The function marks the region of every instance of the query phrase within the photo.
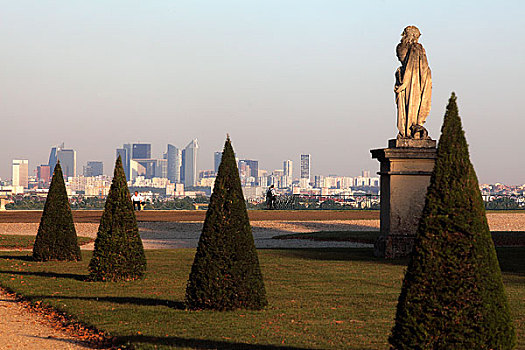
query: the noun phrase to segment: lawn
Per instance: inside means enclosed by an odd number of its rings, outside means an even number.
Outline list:
[[[373,244],[380,235],[380,231],[317,231],[319,232],[297,233],[278,235],[271,238],[276,239],[307,239],[317,241],[347,241]],[[525,246],[525,231],[492,231],[491,233],[494,242],[496,246]]]
[[[84,281],[91,252],[83,252],[83,262],[32,262],[26,252],[3,252],[0,261],[0,284],[34,302],[40,301],[66,313],[85,324],[93,326],[116,338],[119,343],[132,344],[139,349],[167,348],[234,349],[386,349],[406,261],[388,261],[372,258],[372,249],[258,250],[267,290],[269,307],[262,311],[236,311],[232,312],[186,311],[183,306],[185,286],[195,249],[176,250],[147,251],[148,271],[146,278],[135,282],[109,283]],[[502,248],[498,251],[518,335],[519,348],[525,348],[525,267],[522,261],[525,248]]]
[[[18,235],[0,234],[0,248],[5,249],[31,249],[33,248],[36,236],[34,235]],[[94,239],[89,237],[78,237],[78,244],[82,246],[88,243],[94,242]]]
[[[348,241],[362,243],[366,243],[373,244],[377,239],[380,235],[380,231],[316,231],[318,232],[297,233],[278,235],[271,238],[276,239],[280,239],[284,240],[291,239],[305,239],[317,241]]]

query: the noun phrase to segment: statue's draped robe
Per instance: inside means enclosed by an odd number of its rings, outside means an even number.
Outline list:
[[[401,84],[402,90],[396,94],[396,101],[398,109],[398,127],[401,137],[413,137],[410,129],[412,125],[423,125],[430,111],[431,103],[431,92],[432,88],[431,73],[424,48],[418,42],[410,45],[407,55],[403,64],[396,72],[396,88]]]

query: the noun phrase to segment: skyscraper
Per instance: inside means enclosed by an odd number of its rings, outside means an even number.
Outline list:
[[[171,183],[180,183],[181,181],[182,154],[181,150],[173,145],[169,144],[167,146],[166,158],[167,160],[167,176]]]
[[[301,154],[301,168],[300,166],[301,173],[300,175],[301,179],[307,179],[309,183],[310,182],[311,174],[311,155],[309,154]]]
[[[57,153],[63,172],[65,178],[71,177],[75,177],[77,172],[76,165],[76,151],[72,149],[60,149]]]
[[[37,176],[38,184],[39,188],[48,188],[50,183],[52,172],[51,168],[49,165],[45,164],[37,167]]]
[[[58,160],[60,161],[64,176],[67,180],[68,177],[75,177],[77,172],[76,171],[76,152],[72,149],[64,149],[64,142],[62,144],[51,148],[48,164],[50,167],[52,173],[55,167]]]
[[[19,187],[28,188],[28,160],[12,160],[12,187]]]
[[[130,180],[130,170],[129,159],[127,151],[125,148],[117,148],[116,151],[116,158],[118,159],[119,155],[121,158],[122,163],[124,171],[124,172],[128,181]]]
[[[103,162],[99,161],[88,161],[86,166],[84,166],[83,171],[83,176],[86,177],[93,177],[103,175]]]
[[[154,177],[159,178],[167,178],[168,176],[168,160],[166,159],[157,159],[156,158],[155,163]]]
[[[291,177],[289,178],[293,177],[293,164],[292,160],[285,160],[283,163],[284,176]]]
[[[132,146],[132,150],[131,159],[151,159],[151,144],[143,143],[134,143]]]
[[[216,175],[218,173],[218,169],[222,159],[222,151],[216,151],[218,152],[214,152],[214,169]]]
[[[117,148],[116,151],[116,158],[121,157],[122,162],[124,171],[126,175],[126,177],[128,181],[131,179],[130,174],[130,162],[131,158],[132,146],[131,144],[123,144],[123,148]]]
[[[183,159],[184,179],[184,183],[185,187],[191,187],[197,185],[198,177],[197,165],[198,153],[198,148],[199,148],[197,139],[194,139],[185,147],[184,152]]]
[[[257,160],[251,160],[245,159],[243,160],[238,161],[240,162],[244,162],[248,167],[249,165],[250,172],[249,176],[255,177],[257,180],[258,175],[258,171],[259,169]]]
[[[49,158],[48,165],[50,166],[51,172],[53,172],[57,162],[58,158],[58,150],[64,147],[64,143],[63,142],[60,146],[52,147]]]

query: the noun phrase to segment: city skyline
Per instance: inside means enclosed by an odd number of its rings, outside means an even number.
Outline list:
[[[520,142],[525,123],[521,109],[521,82],[525,76],[524,24],[525,4],[519,1],[507,1],[504,5],[487,1],[443,2],[431,4],[414,1],[396,2],[280,2],[248,3],[229,1],[218,3],[169,2],[126,3],[119,1],[80,3],[43,1],[2,2],[3,18],[0,22],[0,41],[7,55],[3,55],[0,84],[2,128],[9,131],[3,137],[4,148],[0,155],[0,178],[11,178],[11,162],[15,159],[29,159],[30,169],[47,162],[47,150],[52,145],[62,141],[77,152],[78,173],[89,160],[103,161],[106,174],[113,168],[116,147],[130,140],[152,140],[154,156],[161,155],[166,144],[179,145],[190,136],[199,140],[199,169],[213,169],[213,152],[221,149],[227,132],[231,135],[234,149],[240,159],[256,159],[265,169],[280,169],[285,159],[294,160],[294,174],[298,174],[298,153],[312,154],[312,174],[353,174],[365,168],[377,173],[380,165],[370,157],[370,149],[386,147],[387,140],[395,137],[394,71],[398,65],[394,50],[404,26],[414,24],[420,28],[433,78],[432,108],[426,125],[432,138],[438,139],[446,102],[452,90],[456,92],[473,163],[481,183],[525,183],[525,165],[516,160],[525,158],[525,151]],[[504,132],[495,132],[496,122],[507,127]]]
[[[121,156],[125,172],[128,176],[130,172],[129,164],[131,160],[150,162],[156,160],[168,160],[164,176],[157,176],[170,179],[172,183],[184,182],[183,170],[176,167],[170,170],[170,161],[182,165],[181,159],[186,148],[199,148],[197,139],[193,139],[185,148],[179,148],[171,144],[166,144],[166,151],[156,154],[151,151],[153,144],[148,142],[127,142],[120,147],[116,147],[114,151],[115,157]],[[90,176],[105,175],[112,176],[114,161],[112,161],[111,168],[104,164],[105,162],[87,157],[89,160],[82,164],[77,160],[77,149],[65,149],[65,142],[51,147],[49,154],[48,161],[40,163],[27,159],[28,176],[37,176],[40,167],[49,166],[51,173],[61,153],[65,153],[61,159],[62,167],[74,169],[76,176],[85,176],[95,171],[97,175],[88,175]],[[260,169],[268,172],[277,171],[282,171],[284,175],[297,179],[301,178],[301,161],[307,156],[308,181],[313,180],[313,175],[332,176],[349,176],[364,171],[356,169],[350,173],[338,174],[334,172],[318,173],[311,172],[311,154],[297,154],[296,160],[286,159],[281,161],[281,166],[276,168],[264,167],[259,166],[260,161],[249,157],[237,158],[239,167],[244,163],[248,164],[252,177]],[[222,151],[216,151],[211,154],[213,166],[205,169],[196,166],[193,171],[198,178],[199,172],[216,171],[221,160]],[[64,177],[75,177],[68,173],[64,170]],[[0,180],[12,180],[12,176],[0,178]],[[151,176],[156,172],[153,168]],[[173,175],[178,171],[178,176]],[[202,157],[199,152],[198,158]],[[75,169],[83,169],[78,171]]]

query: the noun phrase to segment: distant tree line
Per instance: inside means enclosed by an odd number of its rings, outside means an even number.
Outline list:
[[[149,210],[191,210],[195,209],[194,203],[203,204],[209,203],[209,197],[201,196],[197,196],[196,198],[184,197],[186,198],[162,199],[156,199],[146,202],[144,209]],[[9,203],[5,206],[7,210],[43,210],[46,199],[45,197],[32,196],[18,197],[13,198],[13,203]],[[103,210],[105,204],[106,198],[96,197],[87,197],[80,196],[69,198],[71,210]]]

